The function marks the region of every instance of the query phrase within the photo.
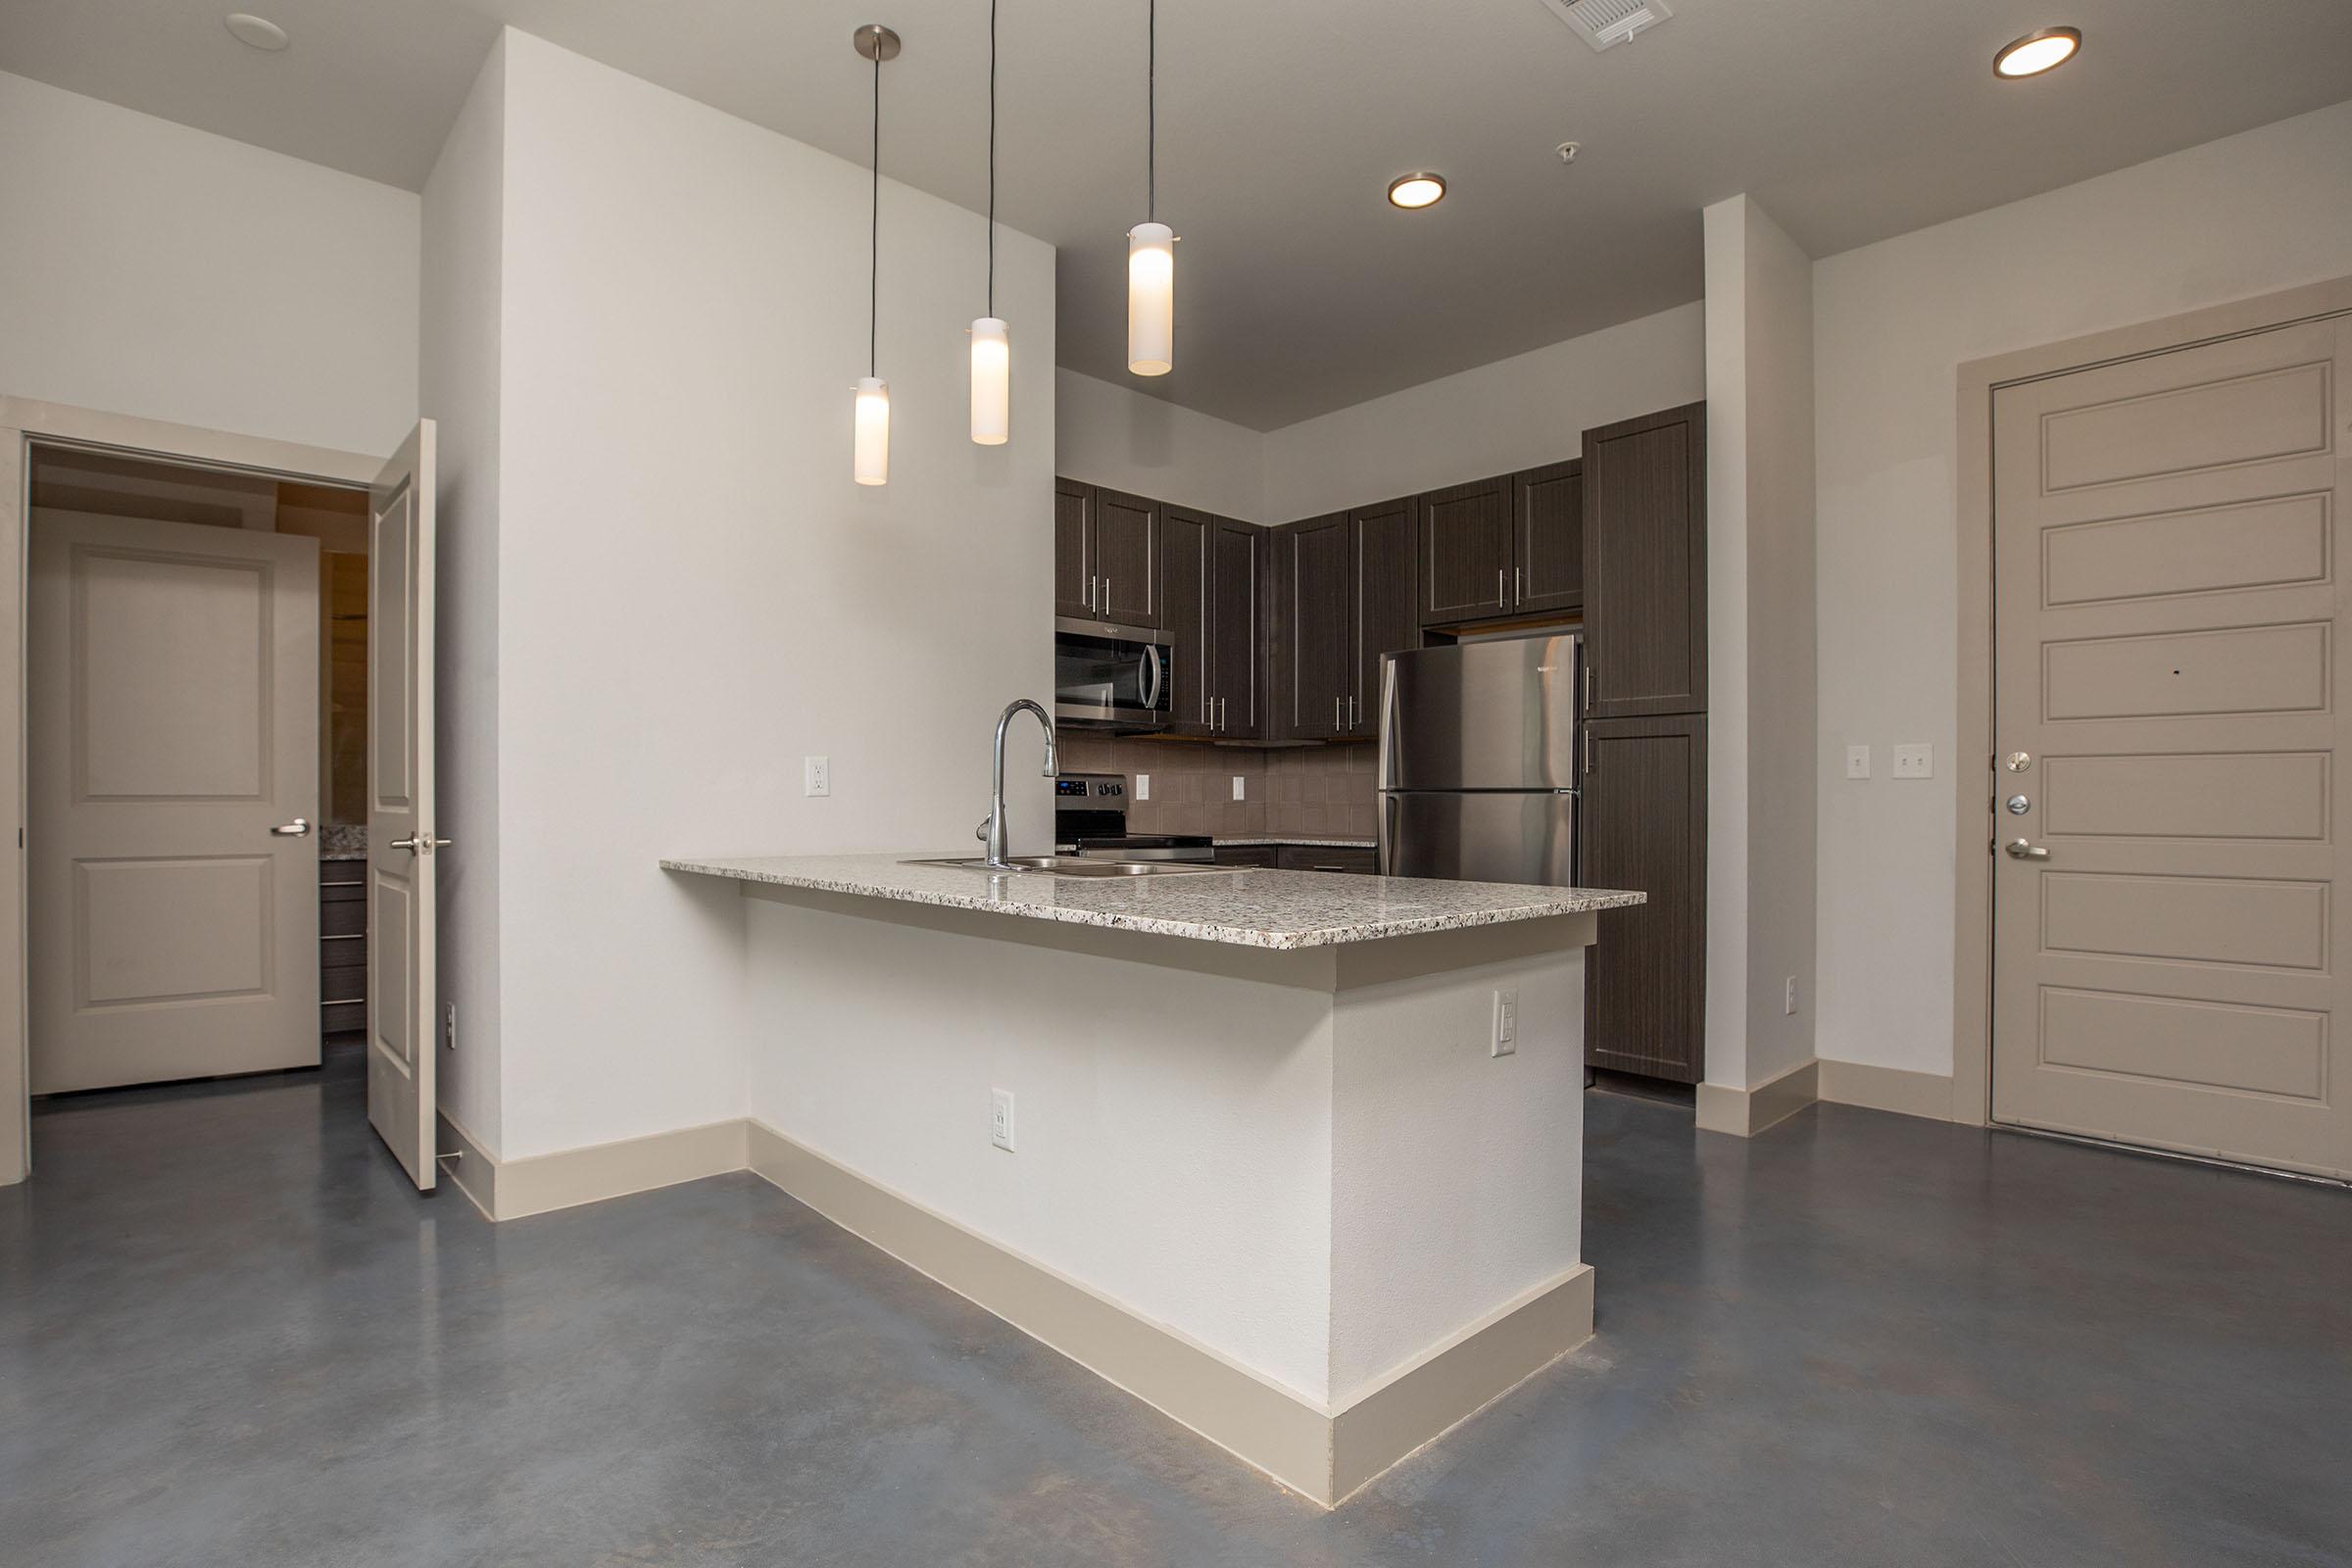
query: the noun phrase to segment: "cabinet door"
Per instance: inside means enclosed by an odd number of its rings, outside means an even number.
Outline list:
[[[1094,511],[1096,495],[1094,487],[1065,478],[1055,479],[1054,592],[1055,616],[1092,618],[1097,614],[1094,600],[1097,571],[1094,561]]]
[[[1333,738],[1345,732],[1347,699],[1353,680],[1351,520],[1343,513],[1289,525],[1282,542],[1287,562],[1283,602],[1277,614],[1288,621],[1278,631],[1285,647],[1282,725],[1291,738]]]
[[[1414,502],[1408,498],[1352,513],[1354,633],[1351,669],[1346,697],[1348,734],[1369,734],[1377,732],[1380,655],[1414,648],[1418,643],[1414,574]]]
[[[1572,612],[1584,608],[1582,462],[1572,461],[1524,471],[1513,477],[1514,559],[1513,583],[1515,609],[1522,613]]]
[[[1596,945],[1588,951],[1588,1064],[1689,1083],[1700,1081],[1704,1068],[1705,719],[1699,715],[1592,721],[1586,725],[1587,768],[1581,785],[1579,884],[1646,892],[1647,904],[1600,913]]]
[[[1213,721],[1217,734],[1251,739],[1259,734],[1261,589],[1266,531],[1248,523],[1218,517],[1212,520],[1209,535],[1210,613],[1208,639],[1208,691],[1215,704]]]
[[[1218,521],[1204,514],[1169,505],[1161,515],[1161,628],[1171,649],[1173,697],[1170,731],[1206,735],[1214,730],[1217,714],[1214,707],[1211,557],[1212,531]]]
[[[1706,705],[1704,405],[1696,404],[1587,431],[1584,437],[1584,590],[1592,716],[1615,717],[1704,711]]]
[[[1098,490],[1094,514],[1095,558],[1102,584],[1096,594],[1102,619],[1136,627],[1157,627],[1160,623],[1159,553],[1160,506],[1156,501],[1108,490]]]
[[[1511,483],[1507,476],[1429,492],[1417,499],[1420,594],[1418,622],[1425,626],[1491,618],[1510,612],[1508,598],[1512,539]]]

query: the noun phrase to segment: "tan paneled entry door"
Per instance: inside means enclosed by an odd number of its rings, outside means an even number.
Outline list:
[[[436,850],[433,741],[434,712],[435,426],[422,420],[371,488],[368,755],[368,1105],[370,1123],[419,1190],[435,1186]]]
[[[318,543],[309,537],[43,510],[32,514],[28,599],[29,1063],[32,1094],[314,1065],[319,1060],[318,841],[307,832],[318,815]]]
[[[2352,1059],[2336,1027],[2346,992],[2334,937],[2346,929],[2344,694],[2351,666],[2342,573],[2347,493],[2345,376],[2352,318],[2331,318],[2006,386],[1994,393],[1995,694],[1992,1101],[1994,1120],[2310,1173],[2352,1175]]]

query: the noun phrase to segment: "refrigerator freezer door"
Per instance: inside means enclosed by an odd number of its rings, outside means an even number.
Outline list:
[[[1574,885],[1575,795],[1567,793],[1440,793],[1385,792],[1381,795],[1380,870],[1384,875],[1564,886]]]
[[[1472,643],[1395,654],[1384,658],[1379,780],[1383,789],[1445,790],[1455,789],[1537,790],[1574,788],[1581,638],[1564,635]]]

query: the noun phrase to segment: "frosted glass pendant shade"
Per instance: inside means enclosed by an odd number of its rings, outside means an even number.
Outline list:
[[[1009,414],[1009,352],[1006,322],[990,316],[973,320],[970,335],[970,436],[973,443],[985,445],[1004,444],[1008,439]]]
[[[1168,225],[1150,220],[1130,230],[1130,270],[1128,368],[1137,375],[1165,375],[1172,368],[1173,301],[1173,234]]]
[[[887,484],[889,444],[889,397],[886,380],[869,376],[858,382],[855,409],[854,452],[854,478],[858,484],[875,486]]]

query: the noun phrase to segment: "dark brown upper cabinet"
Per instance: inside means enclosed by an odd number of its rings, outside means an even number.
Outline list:
[[[1055,616],[1089,618],[1097,615],[1094,597],[1099,575],[1094,564],[1094,514],[1096,494],[1093,486],[1058,477],[1055,486],[1054,593]]]
[[[1591,717],[1607,718],[1698,712],[1706,709],[1705,493],[1704,404],[1695,404],[1590,430],[1584,434],[1583,508],[1585,618]]]
[[[1347,733],[1376,736],[1379,730],[1380,661],[1383,654],[1418,647],[1415,582],[1415,505],[1411,497],[1352,512],[1354,641],[1352,677],[1347,705]]]
[[[1330,739],[1348,732],[1348,704],[1353,688],[1352,532],[1349,516],[1344,513],[1291,523],[1275,531],[1277,601],[1274,612],[1275,723],[1283,739]]]
[[[1168,731],[1179,734],[1212,735],[1217,719],[1210,675],[1212,649],[1212,537],[1217,520],[1208,514],[1171,505],[1163,509],[1160,523],[1161,628],[1171,651],[1173,703]]]
[[[1056,479],[1054,561],[1054,596],[1056,616],[1100,620],[1149,629],[1160,626],[1160,558],[1161,507],[1156,502],[1065,479]]]
[[[1509,581],[1512,564],[1512,484],[1508,475],[1430,492],[1417,498],[1417,546],[1420,585],[1418,623],[1423,626],[1451,624],[1499,616],[1510,612]]]
[[[1219,737],[1255,738],[1260,734],[1263,653],[1261,630],[1265,620],[1264,588],[1272,548],[1269,531],[1254,525],[1217,517],[1210,532],[1209,566],[1210,596],[1206,693],[1213,704],[1213,730]]]
[[[1573,613],[1584,610],[1582,461],[1569,461],[1523,471],[1514,476],[1512,486],[1513,539],[1513,611],[1525,614]]]
[[[1160,504],[1152,500],[1100,488],[1096,496],[1094,560],[1101,580],[1095,596],[1100,618],[1119,624],[1140,627],[1158,627],[1160,619],[1159,561]]]

